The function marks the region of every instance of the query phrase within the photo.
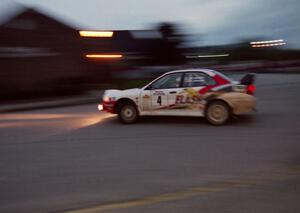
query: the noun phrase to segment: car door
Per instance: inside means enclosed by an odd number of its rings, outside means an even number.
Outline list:
[[[202,93],[205,89],[211,87],[211,86],[216,84],[216,83],[213,78],[206,74],[207,73],[199,72],[186,72],[184,75],[182,85],[183,89],[184,88],[181,94],[178,94],[177,99],[177,105],[181,105],[182,111],[185,115],[198,116],[202,116],[204,113],[204,103],[205,105],[204,99],[203,101],[204,95]]]
[[[171,73],[167,75],[163,76],[156,81],[150,86],[151,90],[150,92],[151,108],[151,114],[156,115],[172,115],[172,111],[171,110],[174,106],[176,98],[176,95],[180,93],[182,89],[181,85],[182,83],[182,79],[183,73],[179,72],[177,73]]]

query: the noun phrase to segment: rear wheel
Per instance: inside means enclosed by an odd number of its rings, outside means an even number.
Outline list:
[[[225,102],[221,101],[214,101],[208,105],[205,115],[208,122],[213,125],[222,125],[226,123],[230,118],[230,109],[228,105]]]
[[[119,121],[125,124],[128,124],[136,122],[138,118],[138,112],[135,105],[131,103],[122,103],[119,108],[118,115]]]

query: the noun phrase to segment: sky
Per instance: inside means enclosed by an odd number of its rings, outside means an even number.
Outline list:
[[[299,23],[300,19],[300,0],[149,0],[52,0],[16,0],[15,2],[20,3],[26,6],[36,8],[53,16],[79,29],[109,29],[120,30],[147,29],[152,27],[159,22],[173,22],[178,23],[182,32],[193,34],[192,38],[203,45],[215,45],[231,43],[235,43],[245,39],[285,39],[289,48],[300,48],[300,27]],[[12,0],[0,0],[0,9],[5,7],[5,5],[12,4]]]

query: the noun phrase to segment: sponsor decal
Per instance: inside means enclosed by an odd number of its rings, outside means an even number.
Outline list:
[[[181,109],[188,108],[186,109],[196,110],[203,109],[206,103],[209,99],[217,96],[225,92],[229,92],[232,91],[232,85],[228,80],[224,79],[220,76],[216,75],[214,79],[216,83],[215,85],[209,85],[204,87],[199,90],[197,90],[193,88],[185,88],[182,92],[177,95],[175,99],[175,103],[159,108],[160,109]],[[166,95],[161,91],[155,91],[155,95]],[[160,104],[161,102],[161,97],[159,96],[157,103]]]
[[[156,91],[154,91],[153,95],[165,95],[164,91],[158,90]]]
[[[202,95],[199,94],[198,91],[192,88],[188,88],[183,90],[182,94],[176,96],[175,103],[175,105],[180,104],[185,104],[187,103],[192,104],[199,103],[202,99]]]

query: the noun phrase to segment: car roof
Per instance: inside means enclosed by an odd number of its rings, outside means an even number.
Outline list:
[[[216,73],[216,71],[209,69],[184,69],[180,70],[175,70],[164,73],[167,74],[182,72],[203,72],[211,76],[214,76]]]
[[[212,77],[213,77],[218,74],[220,74],[220,73],[214,70],[208,69],[198,69],[200,68],[196,69],[195,68],[193,69],[187,69],[175,70],[167,72],[158,77],[143,87],[144,88],[145,88],[149,85],[161,78],[169,74],[176,73],[193,72],[202,72],[207,74]],[[229,80],[231,82],[233,81],[225,76],[225,78]]]

